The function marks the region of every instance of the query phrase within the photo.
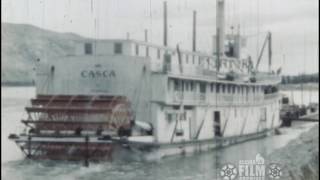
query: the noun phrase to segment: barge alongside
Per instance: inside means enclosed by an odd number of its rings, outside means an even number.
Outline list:
[[[178,44],[176,48],[167,47],[166,27],[167,21],[165,12],[164,46],[133,40],[87,40],[76,42],[74,54],[48,61],[42,60],[37,64],[36,96],[26,108],[29,117],[21,121],[27,126],[27,132],[17,135],[11,134],[10,138],[18,145],[28,158],[38,159],[89,160],[101,160],[121,157],[139,159],[159,159],[167,156],[204,151],[266,136],[273,129],[279,127],[281,123],[279,116],[281,104],[281,97],[277,87],[280,82],[280,75],[271,71],[271,33],[268,33],[259,58],[255,67],[250,56],[243,58],[241,42],[243,38],[240,34],[225,34],[224,21],[224,0],[217,0],[217,33],[212,54],[207,54],[196,51],[195,38],[193,44],[193,51],[180,50]],[[257,70],[265,47],[269,47],[269,71],[264,73]],[[166,2],[164,6],[166,13]]]

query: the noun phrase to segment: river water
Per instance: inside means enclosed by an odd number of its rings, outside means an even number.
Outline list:
[[[36,95],[34,87],[1,87],[1,158],[1,179],[8,180],[68,180],[96,179],[119,180],[159,180],[163,179],[172,180],[207,180],[217,179],[217,174],[222,166],[228,163],[237,164],[239,160],[250,160],[255,158],[258,153],[265,157],[276,149],[285,146],[288,142],[296,137],[316,124],[317,123],[295,123],[292,128],[283,129],[283,134],[275,136],[270,136],[266,138],[232,146],[224,149],[210,151],[205,153],[192,155],[184,157],[175,157],[155,162],[106,162],[97,164],[91,163],[89,168],[86,168],[80,163],[48,161],[33,161],[24,159],[23,155],[15,144],[7,139],[9,133],[17,133],[21,131],[23,127],[19,120],[26,115],[23,108],[28,104],[30,98]],[[318,91],[312,91],[301,94],[298,90],[293,92],[283,92],[294,99],[295,103],[301,103],[318,102]]]

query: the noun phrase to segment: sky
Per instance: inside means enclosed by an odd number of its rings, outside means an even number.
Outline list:
[[[131,39],[144,40],[144,29],[148,30],[149,41],[156,44],[162,44],[163,32],[163,0],[1,0],[2,22],[30,24],[46,29],[61,32],[73,32],[83,36],[104,39],[126,38],[128,32]],[[319,44],[319,0],[226,0],[226,29],[230,32],[231,26],[238,27],[240,24],[240,31],[242,35],[248,38],[248,52],[256,60],[267,32],[272,32],[273,38],[273,70],[282,67],[283,74],[295,74],[319,72],[318,48]],[[174,48],[178,43],[181,48],[190,50],[192,42],[192,11],[197,10],[197,50],[212,53],[212,38],[216,30],[216,0],[168,0],[168,44]],[[265,55],[260,68],[264,69],[268,66]]]

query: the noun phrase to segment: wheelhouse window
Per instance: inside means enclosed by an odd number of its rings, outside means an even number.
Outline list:
[[[84,50],[86,55],[89,55],[93,54],[92,45],[92,43],[85,43],[84,46]]]
[[[114,54],[122,54],[123,53],[122,48],[122,43],[115,43],[114,46]]]

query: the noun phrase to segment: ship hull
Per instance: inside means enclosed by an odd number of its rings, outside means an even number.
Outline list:
[[[38,137],[22,136],[18,137],[14,140],[20,148],[25,154],[27,158],[38,160],[41,159],[79,161],[111,161],[115,160],[138,161],[156,161],[167,157],[199,153],[230,146],[236,144],[265,137],[269,134],[273,132],[273,130],[265,130],[260,132],[238,136],[214,138],[212,139],[187,141],[171,143],[161,143],[151,142],[133,141],[126,139],[112,139],[108,140],[96,137],[56,137],[58,138],[50,137]]]

